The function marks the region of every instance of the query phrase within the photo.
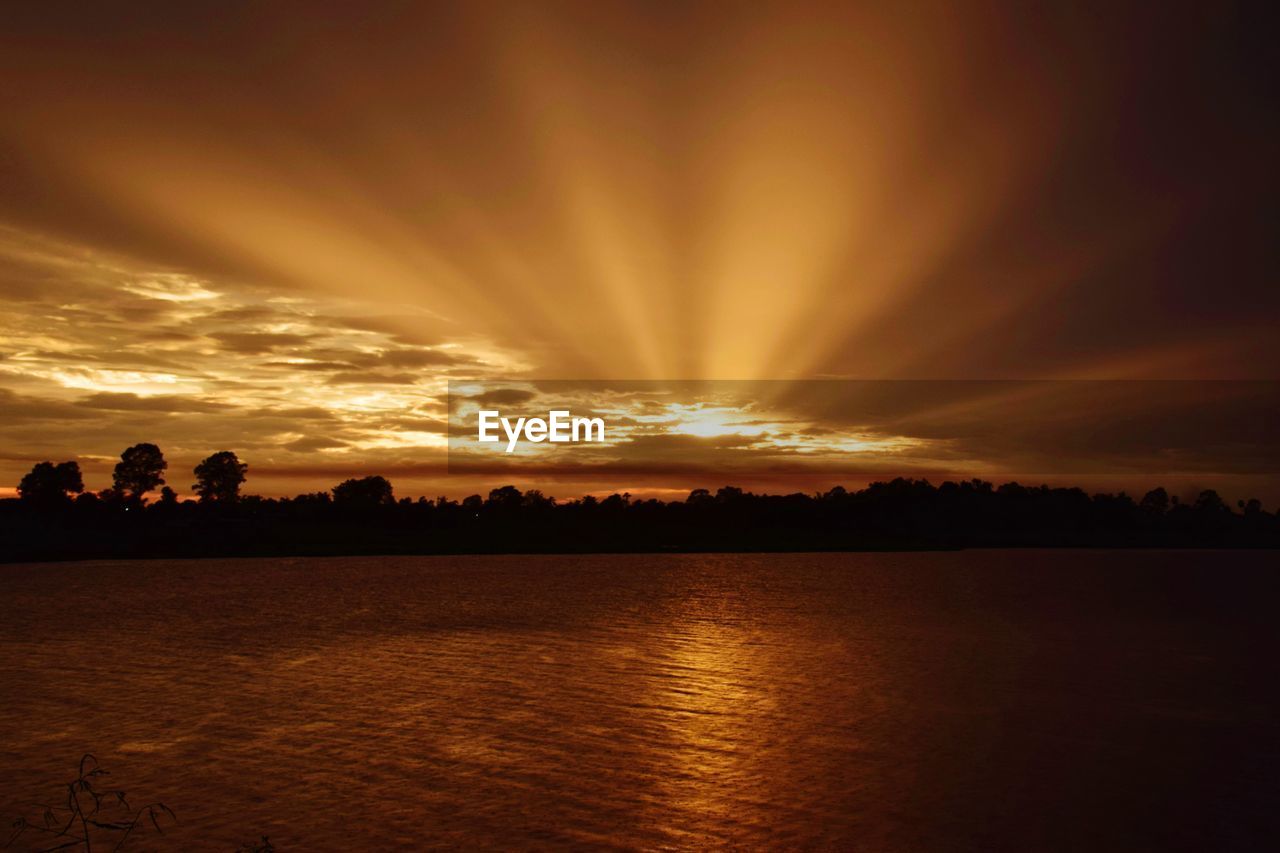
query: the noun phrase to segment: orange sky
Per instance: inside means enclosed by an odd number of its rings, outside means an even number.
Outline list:
[[[351,474],[387,473],[401,494],[464,494],[488,483],[444,471],[448,379],[1277,379],[1275,96],[1259,25],[1225,4],[1177,14],[995,5],[589,3],[417,4],[371,11],[346,4],[222,4],[198,10],[146,3],[109,11],[52,3],[0,11],[0,484],[14,484],[35,460],[80,458],[90,488],[106,487],[112,462],[129,443],[156,441],[171,459],[179,492],[198,458],[232,448],[250,464],[248,490],[271,494],[322,489]],[[827,425],[825,473],[772,475],[767,448],[741,448],[760,488],[815,487],[850,478],[876,460],[840,456],[871,427],[854,418]],[[717,487],[718,461],[689,473],[662,456],[640,476],[546,476],[563,496],[587,490]],[[1207,441],[1185,484],[1216,483],[1280,497],[1269,472]],[[934,473],[1019,474],[1004,445],[988,445]],[[1094,457],[1055,432],[1025,451],[1062,459]],[[1110,482],[1102,465],[1052,467]],[[1151,479],[1126,468],[1111,479]]]

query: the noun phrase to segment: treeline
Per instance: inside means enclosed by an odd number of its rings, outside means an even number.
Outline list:
[[[70,461],[56,464],[48,461],[38,463],[22,478],[17,487],[20,498],[27,506],[54,510],[74,498],[77,504],[92,505],[98,502],[126,505],[132,508],[142,505],[146,494],[160,488],[160,503],[177,503],[177,493],[167,485],[163,474],[169,467],[162,452],[155,444],[142,443],[126,448],[113,470],[112,487],[96,493],[86,492],[78,462]],[[248,469],[232,451],[219,451],[202,460],[192,471],[196,482],[190,487],[200,500],[227,503],[237,501]]]
[[[636,500],[626,494],[558,501],[539,492],[507,486],[460,500],[395,498],[392,484],[380,475],[348,480],[326,492],[276,499],[239,495],[248,468],[229,451],[214,454],[195,468],[197,501],[180,501],[167,487],[156,502],[143,498],[163,483],[164,459],[154,445],[138,445],[124,451],[110,490],[85,493],[76,463],[39,463],[20,486],[21,499],[0,502],[1,558],[9,561],[114,557],[565,552],[776,551],[997,547],[1280,547],[1280,522],[1255,499],[1230,507],[1213,491],[1204,491],[1189,505],[1156,488],[1137,501],[1125,494],[1088,494],[1080,489],[970,481],[941,483],[899,478],[852,492],[838,487],[822,494],[758,495],[732,487],[693,490],[683,501]]]

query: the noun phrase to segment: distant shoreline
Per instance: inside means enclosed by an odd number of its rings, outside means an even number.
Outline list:
[[[1213,491],[1205,489],[1194,503],[1182,503],[1157,488],[1136,501],[1122,493],[1089,495],[1080,489],[1000,485],[978,480],[940,484],[900,478],[852,492],[838,487],[822,494],[758,495],[732,487],[692,491],[684,501],[634,500],[627,494],[558,502],[536,490],[524,492],[509,485],[462,500],[393,499],[389,482],[377,482],[378,489],[349,489],[279,500],[251,496],[195,502],[129,500],[91,495],[42,503],[31,499],[0,501],[0,563],[103,559],[499,554],[667,553],[786,553],[930,551],[982,548],[1231,549],[1280,548],[1280,520],[1254,499],[1233,510]]]

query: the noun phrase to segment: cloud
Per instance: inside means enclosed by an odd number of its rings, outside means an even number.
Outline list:
[[[430,409],[444,410],[445,372],[463,365],[479,373],[481,361],[502,360],[501,350],[473,335],[461,342],[439,333],[449,324],[415,309],[371,322],[369,305],[356,299],[296,295],[283,299],[278,288],[200,278],[19,232],[0,226],[0,412],[0,443],[13,459],[0,459],[0,482],[18,479],[35,460],[58,455],[83,458],[90,488],[102,487],[111,467],[93,460],[115,458],[122,448],[141,440],[156,441],[176,468],[189,468],[214,449],[236,449],[254,466],[279,452],[293,455],[360,447],[360,464],[378,464],[408,452],[426,454],[421,436],[440,436],[441,424]],[[415,326],[432,331],[411,341],[401,331]]]
[[[76,402],[75,405],[87,408],[123,411],[144,411],[177,413],[182,412],[226,412],[233,408],[224,403],[218,403],[187,396],[171,395],[141,396],[129,393],[98,392]]]
[[[538,395],[534,391],[512,388],[501,388],[484,392],[469,398],[483,405],[516,405],[530,401]]]
[[[415,346],[436,346],[447,342],[449,332],[457,332],[456,327],[436,316],[415,309],[404,315],[379,315],[347,316],[337,319],[334,323],[353,330],[383,334],[399,343]]]
[[[265,417],[278,418],[286,420],[331,421],[336,419],[335,413],[322,407],[288,407],[284,408],[268,408],[245,412],[242,416],[248,418],[261,418]]]
[[[67,402],[22,395],[0,387],[0,410],[4,411],[3,426],[10,426],[35,422],[93,419],[94,415],[90,412],[86,412]]]
[[[347,442],[325,437],[306,437],[288,443],[282,446],[296,452],[306,452],[347,447]]]
[[[416,367],[450,365],[471,364],[477,363],[475,359],[466,357],[435,349],[403,349],[385,352],[377,359],[388,366],[401,367]]]
[[[393,419],[378,426],[382,427],[410,431],[446,434],[448,432],[450,423],[443,419],[422,417],[403,417]]]
[[[351,362],[327,361],[308,361],[286,362],[275,361],[263,363],[263,367],[276,368],[289,371],[296,370],[308,372],[330,372],[348,370],[357,366]]]
[[[303,346],[316,337],[315,334],[236,332],[219,332],[208,335],[220,343],[225,350],[249,355],[270,353],[283,348]]]
[[[404,373],[386,374],[374,371],[366,372],[348,372],[335,374],[327,380],[332,383],[341,384],[376,385],[411,385],[420,381],[422,377],[418,375]]]

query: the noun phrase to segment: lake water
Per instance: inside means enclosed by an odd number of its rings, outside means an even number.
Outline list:
[[[1275,837],[1280,758],[1277,669],[1280,562],[1275,553],[1008,551],[876,554],[425,557],[108,562],[0,567],[0,818],[16,817],[32,799],[56,799],[83,751],[93,752],[135,802],[162,799],[179,817],[165,837],[145,833],[129,849],[231,849],[266,833],[279,850],[470,848],[805,848],[879,851],[1266,849]]]

